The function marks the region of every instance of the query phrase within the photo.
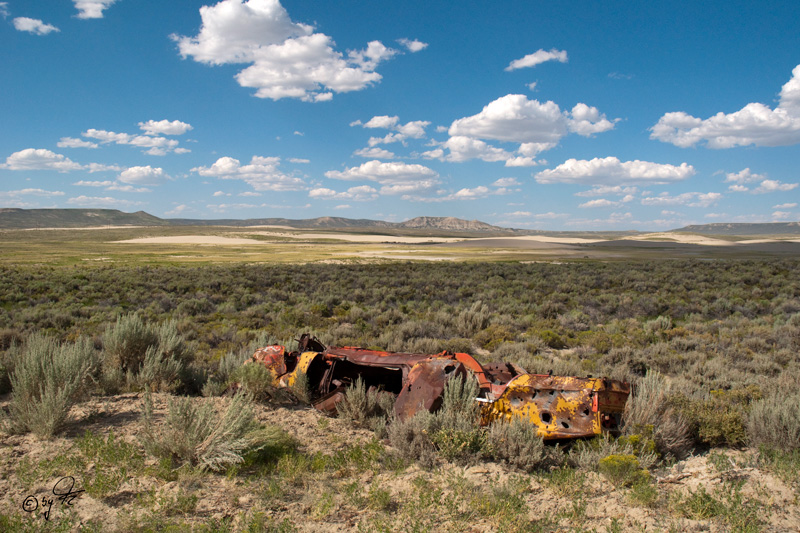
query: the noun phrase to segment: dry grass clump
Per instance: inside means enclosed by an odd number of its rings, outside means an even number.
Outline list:
[[[82,339],[73,344],[69,343],[61,344],[51,337],[35,334],[30,336],[22,347],[11,350],[14,361],[14,370],[10,377],[13,393],[9,409],[9,417],[6,425],[9,431],[22,433],[30,431],[42,438],[49,438],[62,428],[65,423],[70,408],[84,391],[90,380],[92,371],[98,364],[98,358],[89,340]]]
[[[150,389],[174,392],[189,380],[189,376],[185,374],[186,366],[190,358],[190,352],[174,321],[168,321],[158,325],[146,324],[138,314],[129,314],[118,318],[115,324],[107,327],[103,337],[104,354],[103,373],[101,384],[105,392],[112,393],[124,389],[139,390]]]
[[[626,404],[624,415],[624,433],[629,436],[637,434],[650,436],[655,442],[657,448],[660,453],[678,458],[682,458],[691,450],[693,443],[690,436],[689,427],[681,415],[670,406],[670,399],[672,392],[672,382],[658,372],[650,371],[647,375],[634,384],[633,391]]]
[[[343,400],[338,403],[336,407],[339,417],[350,421],[354,424],[361,427],[375,427],[393,416],[394,396],[383,392],[374,387],[367,388],[363,379],[359,377],[346,388]]]
[[[414,460],[427,468],[435,464],[437,455],[445,459],[462,463],[473,462],[486,453],[487,447],[487,435],[479,426],[480,404],[474,400],[479,392],[479,385],[474,378],[457,377],[449,380],[444,387],[442,408],[433,414],[422,409],[413,417],[404,421],[395,418],[387,429],[391,445],[398,449],[404,458]]]
[[[244,461],[245,455],[267,445],[254,437],[257,428],[251,397],[244,393],[238,393],[233,397],[224,413],[219,413],[208,399],[198,407],[195,400],[188,398],[169,400],[167,418],[159,425],[154,421],[151,395],[146,392],[142,416],[143,428],[140,440],[146,451],[156,457],[170,459],[174,465],[188,464],[209,470],[219,472]]]
[[[510,422],[504,421],[497,421],[489,427],[487,437],[487,455],[495,459],[525,471],[529,472],[561,462],[561,452],[556,448],[547,448],[538,434],[537,427],[527,421],[516,418]]]
[[[765,445],[786,452],[800,450],[800,393],[795,391],[785,394],[775,394],[752,403],[746,422],[748,434],[751,444],[756,445]]]

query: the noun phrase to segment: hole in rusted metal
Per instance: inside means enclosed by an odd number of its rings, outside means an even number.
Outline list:
[[[570,426],[569,425],[566,421],[561,421],[561,426],[566,429],[569,429]]]
[[[545,423],[549,424],[551,422],[552,418],[551,414],[547,412],[543,412],[541,415],[541,420]]]

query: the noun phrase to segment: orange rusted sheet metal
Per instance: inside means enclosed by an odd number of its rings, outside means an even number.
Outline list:
[[[314,407],[327,414],[336,415],[336,406],[343,398],[347,387],[360,377],[368,389],[380,390],[395,396],[395,413],[402,421],[423,410],[434,412],[441,407],[444,388],[450,379],[472,376],[477,380],[481,391],[475,400],[482,404],[481,423],[487,425],[500,420],[522,419],[536,426],[543,439],[567,439],[593,436],[607,431],[616,432],[619,428],[624,407],[630,391],[628,383],[604,378],[587,378],[531,374],[513,363],[493,363],[482,365],[469,354],[442,352],[438,354],[398,353],[352,347],[328,348],[307,333],[300,337],[298,351],[288,353],[283,346],[270,346],[256,350],[251,361],[263,364],[271,371],[281,386],[292,386],[301,372],[306,375]]]

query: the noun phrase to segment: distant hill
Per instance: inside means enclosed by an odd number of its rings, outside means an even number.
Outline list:
[[[32,209],[0,208],[0,228],[8,229],[59,228],[72,228],[106,226],[166,226],[169,222],[142,211],[127,213],[111,209]]]
[[[788,222],[784,223],[716,223],[701,225],[691,225],[671,231],[676,232],[685,232],[710,235],[774,235],[789,234],[791,235],[800,234],[800,222]]]
[[[485,232],[503,231],[507,228],[502,228],[475,220],[468,221],[452,217],[417,217],[410,220],[397,224],[397,227],[420,229],[438,229],[458,231]]]
[[[364,219],[351,219],[339,217],[321,217],[312,219],[296,220],[282,218],[201,220],[197,219],[162,219],[141,211],[134,213],[126,213],[116,210],[104,209],[0,209],[0,229],[69,228],[108,226],[232,226],[247,227],[264,225],[285,226],[300,229],[325,228],[397,229],[440,230],[470,232],[501,232],[506,233],[516,231],[494,226],[476,220],[468,221],[452,217],[419,217],[403,222],[397,223]]]

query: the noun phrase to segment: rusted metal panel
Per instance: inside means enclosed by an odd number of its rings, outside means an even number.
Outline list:
[[[536,426],[543,439],[565,439],[594,436],[606,431],[618,431],[630,389],[627,383],[605,378],[577,377],[528,374],[521,368],[510,363],[493,363],[482,365],[469,354],[444,352],[437,354],[398,353],[352,347],[328,348],[307,333],[298,340],[302,351],[287,353],[283,346],[270,346],[257,350],[251,361],[266,365],[281,386],[293,386],[299,373],[305,373],[308,378],[314,407],[327,414],[336,415],[336,404],[343,399],[346,388],[358,378],[364,380],[368,388],[396,396],[395,413],[402,421],[422,410],[435,411],[440,408],[444,389],[448,380],[460,376],[473,376],[478,382],[481,391],[475,401],[481,402],[481,423],[487,425],[500,420],[522,419]]]
[[[442,396],[447,381],[457,376],[466,376],[465,366],[461,362],[447,358],[430,358],[416,364],[410,371],[402,389],[395,400],[395,413],[400,420],[405,420],[412,417],[421,410],[436,411],[441,405]]]

